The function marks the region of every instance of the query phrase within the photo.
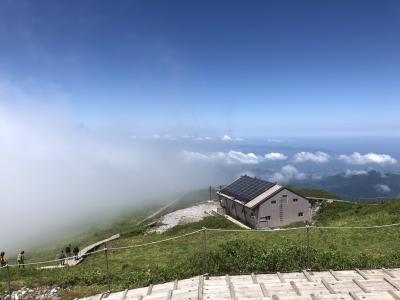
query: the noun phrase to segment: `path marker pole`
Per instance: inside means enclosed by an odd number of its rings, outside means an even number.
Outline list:
[[[307,234],[307,269],[310,270],[311,270],[311,228],[308,222],[307,222],[306,226]]]
[[[105,255],[106,267],[107,277],[108,291],[111,292],[111,285],[110,276],[109,267],[108,254],[107,243],[104,243]]]
[[[203,227],[203,274],[208,278],[209,269],[208,262],[208,257],[207,240],[207,228],[205,227]]]

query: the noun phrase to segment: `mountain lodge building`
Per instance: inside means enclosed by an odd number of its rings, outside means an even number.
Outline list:
[[[296,222],[307,221],[311,221],[311,203],[304,197],[287,188],[281,186],[275,183],[268,182],[260,179],[244,175],[217,192],[221,206],[226,210],[226,214],[255,229],[276,228]]]

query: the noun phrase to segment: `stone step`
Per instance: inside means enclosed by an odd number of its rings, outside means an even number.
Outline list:
[[[97,295],[84,300],[100,300],[100,298],[110,300],[192,300],[196,299],[207,300],[217,299],[252,300],[260,299],[285,300],[319,299],[334,300],[339,299],[344,300],[348,299],[357,300],[369,299],[386,300],[400,299],[400,269],[391,269],[357,270],[339,271],[309,272],[305,271],[292,273],[256,274],[233,276],[212,276],[207,279],[201,276],[159,284],[151,285],[143,288],[121,291],[105,296]]]

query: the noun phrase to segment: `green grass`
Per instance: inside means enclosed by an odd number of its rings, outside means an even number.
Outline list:
[[[223,232],[207,231],[207,239],[209,270],[210,274],[233,274],[255,272],[295,271],[307,267],[307,236],[305,228],[297,231],[252,232]],[[108,251],[112,290],[137,287],[196,275],[203,273],[203,231],[184,238],[159,244],[119,251]],[[315,228],[311,230],[312,262],[313,270],[332,269],[387,267],[400,266],[400,255],[397,250],[400,240],[400,227],[377,229],[327,229]],[[74,287],[63,295],[63,299],[70,299],[106,290],[107,283],[104,252],[89,256],[80,266],[61,270],[37,270],[30,268],[23,270],[12,269],[11,275],[13,288],[49,284]],[[343,202],[323,203],[315,219],[315,226],[328,226],[377,225],[400,222],[400,199],[375,205]],[[121,238],[110,243],[108,247],[134,246],[187,233],[204,228],[239,228],[222,217],[209,217],[199,222],[177,226],[161,235],[144,233],[145,226],[130,226],[120,225],[124,231]],[[5,284],[2,280],[0,289],[5,290]],[[2,271],[0,277],[7,275]]]
[[[300,188],[292,186],[288,186],[286,187],[297,193],[303,196],[308,197],[326,198],[329,199],[340,199],[339,197],[332,193],[325,191],[317,189],[310,189]]]
[[[387,201],[381,204],[360,203],[340,202],[330,203],[324,202],[322,205],[320,210],[314,219],[318,225],[329,225],[333,226],[350,225],[356,226],[357,225],[380,225],[400,222],[400,200],[393,200],[391,201]]]

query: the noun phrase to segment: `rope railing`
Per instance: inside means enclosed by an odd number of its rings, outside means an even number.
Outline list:
[[[203,233],[204,262],[203,273],[208,274],[207,236],[206,232],[225,232],[256,233],[272,234],[282,232],[304,230],[307,232],[307,240],[308,258],[307,265],[310,270],[311,268],[311,247],[310,242],[312,229],[334,229],[332,230],[341,229],[374,229],[395,227],[400,226],[400,223],[391,223],[393,224],[374,225],[352,226],[324,226],[308,225],[299,227],[283,228],[272,230],[235,229],[211,228],[206,228],[206,227],[183,234],[159,240],[140,244],[116,247],[107,247],[106,243],[104,243],[104,248],[86,253],[79,257],[87,257],[98,253],[105,252],[105,255],[107,267],[107,277],[109,277],[107,251],[111,251],[116,252],[122,250],[132,249],[144,247],[152,245],[160,244],[180,239],[200,233]],[[72,256],[61,259],[57,259],[26,263],[22,264],[24,266],[37,266],[54,263],[60,263],[63,261],[71,260],[76,258],[76,256]],[[1,266],[0,269],[7,269],[8,283],[10,287],[10,273],[8,269],[21,266],[21,264],[6,264],[8,265]],[[110,290],[110,283],[109,288]]]
[[[312,228],[329,229],[366,229],[383,228],[400,226],[400,223],[393,223],[393,224],[375,225],[357,226],[315,226],[311,226]]]
[[[43,261],[20,264],[26,266],[40,265],[50,263],[59,262],[64,261],[71,260],[75,259],[75,256],[70,256],[72,257],[68,257],[61,259],[56,259]],[[101,252],[102,252],[106,249],[99,249],[101,250],[91,251],[81,256],[83,256],[87,257],[87,256],[95,254]],[[17,267],[21,265],[19,264],[8,264],[0,268],[1,269],[8,267]]]
[[[152,245],[170,241],[178,239],[195,234],[203,231],[205,229],[201,229],[189,233],[173,237],[161,240],[150,242],[142,244],[126,246],[118,247],[113,247],[107,248],[108,250],[113,251],[122,250],[126,249],[137,248]]]
[[[283,228],[272,230],[267,230],[241,229],[222,229],[206,228],[207,231],[211,231],[230,232],[243,232],[262,233],[271,233],[276,232],[297,230],[306,229],[307,227],[308,226],[304,226],[300,227],[284,228]]]
[[[138,248],[156,244],[158,244],[183,238],[184,237],[190,236],[203,231],[226,232],[268,233],[278,233],[283,231],[287,231],[306,230],[307,228],[324,229],[371,229],[393,227],[400,226],[400,223],[395,223],[391,224],[375,225],[353,226],[318,226],[312,225],[297,227],[286,228],[282,228],[271,230],[238,229],[207,228],[205,226],[201,229],[197,230],[184,234],[164,239],[141,244],[125,246],[117,247],[110,247],[106,248],[107,250],[112,251],[125,250],[127,249]],[[28,263],[24,263],[25,266],[40,265],[48,263],[59,262],[66,260],[70,260],[74,259],[74,256],[70,257],[67,257],[63,259],[56,259],[36,262]],[[105,248],[89,252],[83,255],[81,255],[86,257],[90,255],[105,251],[105,249]],[[20,264],[8,264],[9,267],[18,267]],[[8,266],[2,266],[0,269],[6,268]]]

